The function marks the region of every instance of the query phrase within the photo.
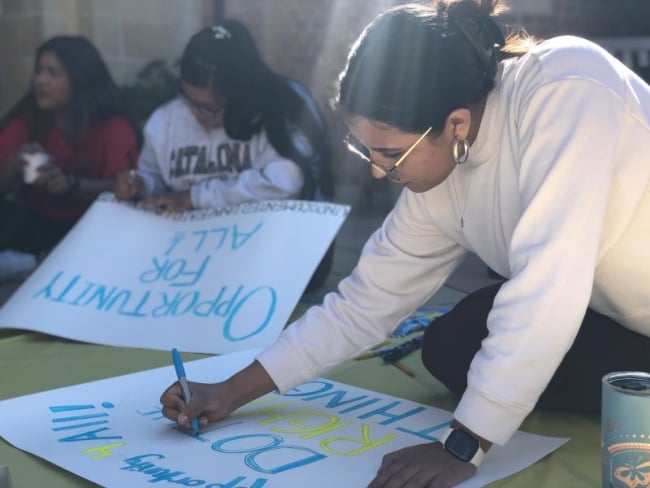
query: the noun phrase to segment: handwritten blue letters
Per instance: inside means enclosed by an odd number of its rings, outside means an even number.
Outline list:
[[[191,317],[222,320],[222,332],[225,339],[233,342],[245,340],[263,331],[270,322],[276,309],[277,293],[271,286],[221,285],[205,282],[206,270],[220,261],[212,259],[221,252],[235,253],[252,240],[259,232],[263,224],[259,222],[244,231],[237,225],[196,230],[189,232],[174,232],[168,244],[162,246],[161,255],[152,257],[146,268],[137,274],[137,284],[127,287],[95,282],[78,273],[71,273],[65,270],[57,271],[46,284],[33,294],[34,299],[48,301],[74,307],[86,308],[138,319],[161,319],[173,317]],[[247,313],[245,322],[237,318]]]

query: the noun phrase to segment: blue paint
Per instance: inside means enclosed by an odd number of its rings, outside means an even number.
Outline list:
[[[403,427],[397,427],[396,430],[412,435],[419,437],[428,441],[434,442],[438,440],[438,437],[428,435],[436,431],[440,431],[447,428],[451,423],[451,421],[447,421],[440,424],[424,429],[417,431],[410,430]]]
[[[106,428],[97,429],[66,437],[58,440],[60,442],[75,442],[93,440],[123,439],[123,437],[119,435],[109,436],[98,436],[97,433],[104,432],[110,430],[107,426]]]
[[[394,401],[386,405],[361,415],[357,418],[362,419],[367,419],[376,415],[387,417],[387,420],[378,423],[381,425],[387,425],[404,419],[426,410],[426,408],[422,406],[416,407],[406,412],[399,414],[390,413],[389,410],[403,403],[400,401]]]
[[[408,419],[426,411],[426,407],[418,406],[404,413],[395,414],[388,411],[404,402],[397,400],[383,400],[379,398],[370,398],[366,395],[345,398],[352,393],[345,390],[333,390],[334,385],[324,380],[317,380],[297,386],[282,396],[289,397],[299,397],[306,402],[331,397],[324,408],[337,409],[335,414],[344,414],[370,406],[383,401],[384,405],[378,408],[361,413],[355,418],[366,419],[376,415],[381,415],[387,418],[378,425],[388,425]],[[394,426],[396,430],[411,435],[433,442],[438,439],[430,433],[438,431],[448,426],[451,422],[447,422],[418,430],[414,430],[402,425]],[[339,409],[339,407],[349,405],[347,408]]]
[[[338,411],[339,414],[343,414],[366,407],[367,406],[372,405],[380,401],[380,399],[378,398],[374,398],[361,403]]]
[[[245,488],[242,483],[248,479],[244,476],[240,476],[225,482],[214,482],[192,477],[183,471],[159,466],[158,462],[166,459],[165,455],[154,453],[148,453],[131,457],[124,460],[125,466],[121,467],[120,470],[130,472],[139,473],[149,477],[148,482],[152,483],[165,482],[172,483],[183,486],[202,486],[205,488]],[[258,478],[250,484],[250,488],[263,488],[268,479]]]
[[[317,380],[305,383],[300,385],[285,393],[284,396],[291,397],[295,397],[310,396],[315,395],[319,393],[331,390],[335,386],[331,383],[323,380]],[[314,390],[310,390],[311,387]]]
[[[106,436],[97,434],[110,430],[110,427],[105,427],[98,429],[88,430],[89,427],[106,424],[110,424],[110,413],[103,411],[96,411],[93,413],[88,413],[77,415],[69,415],[61,417],[52,417],[51,422],[56,425],[61,424],[51,429],[55,432],[74,430],[84,430],[82,432],[69,436],[58,439],[58,442],[72,442],[105,439],[121,439],[123,436],[116,435]],[[76,411],[85,411],[94,410],[96,406],[89,404],[61,405],[47,407],[51,412],[56,414],[61,413],[68,413]],[[116,407],[112,402],[104,401],[99,406],[107,410],[111,410]],[[94,418],[102,418],[102,420],[91,422],[78,422],[80,421],[93,419]]]
[[[191,267],[187,259],[180,258],[174,259],[167,258],[160,260],[154,257],[151,261],[152,268],[145,271],[140,274],[140,282],[147,284],[163,281],[172,286],[186,287],[195,285],[203,276],[212,256],[205,256],[196,269]]]
[[[250,239],[256,235],[264,223],[260,221],[250,229],[242,230],[237,224],[230,227],[214,227],[206,229],[193,230],[189,235],[185,232],[176,232],[172,237],[171,242],[164,252],[164,256],[169,256],[174,253],[180,253],[184,255],[191,253],[195,254],[202,252],[213,254],[217,253],[223,249],[225,250],[236,251],[242,248]]]
[[[69,411],[82,410],[93,409],[96,407],[93,405],[84,404],[86,405],[70,405],[54,406],[50,406],[49,409],[50,411],[55,413],[60,412],[65,412]]]
[[[80,415],[68,417],[56,418],[51,421],[53,422],[64,422],[78,420],[84,420],[94,418],[107,417],[109,414],[105,412],[101,412],[101,413],[85,415]]]
[[[80,428],[84,428],[92,426],[104,424],[108,424],[110,422],[107,420],[102,420],[104,421],[88,422],[84,423],[58,427],[52,428],[53,431],[60,431],[76,429]],[[56,419],[52,421],[56,423]]]
[[[249,468],[261,473],[276,474],[301,467],[326,459],[327,456],[305,447],[283,444],[284,440],[281,436],[273,434],[247,434],[243,435],[238,435],[218,440],[212,444],[212,449],[218,452],[228,454],[239,454],[246,453],[244,460],[246,464]],[[300,455],[301,457],[285,464],[274,466],[263,466],[258,462],[257,458],[273,451],[278,451],[282,450],[284,456],[289,451],[293,454]],[[253,439],[259,439],[267,443],[255,447],[233,448],[225,448],[226,443],[235,443],[239,441],[243,441],[247,442]]]
[[[277,300],[276,292],[273,288],[267,287],[259,287],[251,291],[240,300],[235,305],[224,324],[223,329],[223,334],[226,339],[234,342],[244,340],[253,336],[259,333],[265,329],[269,323],[275,311]],[[232,332],[237,331],[237,327],[233,326],[233,322],[241,308],[256,295],[263,292],[268,292],[267,302],[264,301],[265,297],[261,297],[262,303],[257,306],[255,302],[251,306],[258,310],[264,310],[266,305],[267,314],[257,325],[253,325],[254,329],[249,333],[237,336]],[[242,325],[245,327],[250,326],[250,319],[247,319],[248,323]]]
[[[208,319],[215,317],[223,319],[222,327],[224,338],[230,341],[241,341],[258,334],[267,328],[275,313],[277,305],[277,293],[275,288],[264,286],[248,290],[243,284],[231,287],[222,286],[206,292],[195,290],[162,292],[149,290],[135,292],[130,289],[84,281],[82,275],[77,274],[68,276],[61,270],[44,286],[33,295],[33,299],[40,299],[78,308],[84,308],[141,319],[193,316]],[[238,320],[244,313],[249,314],[245,320]]]
[[[149,411],[140,411],[139,409],[135,409],[137,413],[143,416],[153,416],[152,420],[156,421],[157,420],[164,420],[165,418],[163,414],[162,416],[162,407],[154,407],[154,409]],[[175,423],[172,424],[176,425]]]
[[[175,233],[172,238],[172,241],[169,248],[164,252],[164,255],[167,256],[171,254],[175,249],[178,244],[185,238],[186,234],[186,233],[181,231]]]

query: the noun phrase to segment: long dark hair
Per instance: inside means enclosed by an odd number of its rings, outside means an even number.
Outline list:
[[[345,68],[339,78],[339,90],[336,102],[346,112],[388,124],[407,132],[421,132],[432,126],[435,134],[443,129],[447,116],[455,109],[469,107],[484,99],[494,87],[498,63],[502,58],[521,55],[535,42],[522,31],[514,32],[505,40],[502,27],[493,19],[502,8],[499,0],[438,0],[429,5],[409,4],[389,9],[368,25],[351,50]]]
[[[180,63],[181,81],[200,88],[210,87],[225,98],[224,128],[229,137],[240,140],[247,140],[264,130],[271,144],[280,155],[294,161],[302,167],[305,184],[302,198],[310,198],[318,185],[325,196],[331,197],[333,191],[329,169],[330,148],[325,123],[315,102],[306,88],[296,81],[275,73],[263,60],[249,31],[242,23],[232,19],[215,26],[204,28],[192,37],[185,48]],[[296,136],[303,139],[307,144],[298,144]]]
[[[86,37],[62,35],[50,38],[39,46],[36,52],[34,64],[34,73],[42,55],[47,52],[54,53],[64,68],[71,84],[71,99],[65,108],[66,120],[66,135],[73,147],[78,148],[90,123],[94,121],[103,121],[115,116],[125,117],[132,126],[140,146],[142,140],[140,131],[129,114],[119,88],[115,83],[97,48]],[[42,142],[53,126],[54,121],[52,112],[39,109],[36,103],[33,82],[27,92],[5,116],[0,124],[3,128],[10,120],[22,116],[26,118],[29,138]]]

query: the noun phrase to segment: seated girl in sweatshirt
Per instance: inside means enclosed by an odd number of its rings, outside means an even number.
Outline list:
[[[203,29],[191,38],[182,55],[180,68],[181,82],[178,96],[155,111],[145,125],[145,146],[140,156],[138,172],[125,172],[118,178],[114,191],[119,200],[141,200],[141,205],[173,211],[184,211],[196,208],[221,208],[227,205],[265,199],[318,198],[331,197],[331,186],[320,184],[328,179],[329,145],[323,121],[315,103],[303,86],[273,72],[261,59],[250,33],[240,22],[229,20],[220,25]]]

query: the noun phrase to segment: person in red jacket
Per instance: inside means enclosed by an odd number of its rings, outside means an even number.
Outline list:
[[[88,39],[78,36],[56,36],[46,41],[37,49],[32,80],[27,92],[0,122],[0,250],[11,249],[37,255],[52,248],[75,224],[99,193],[113,189],[114,177],[120,172],[136,166],[141,137],[139,129],[129,116],[124,101],[99,52]],[[28,163],[37,153],[47,162],[29,176]]]

